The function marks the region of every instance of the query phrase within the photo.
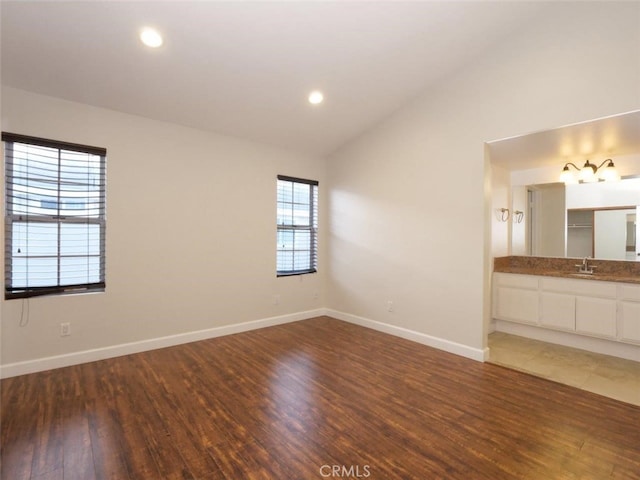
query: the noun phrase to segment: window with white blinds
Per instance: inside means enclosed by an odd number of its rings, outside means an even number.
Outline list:
[[[21,298],[40,295],[90,291],[105,291],[105,195],[106,149],[66,143],[3,132],[5,163],[5,298]]]
[[[277,179],[277,275],[282,276],[317,272],[318,194],[318,181],[309,180],[279,175]]]

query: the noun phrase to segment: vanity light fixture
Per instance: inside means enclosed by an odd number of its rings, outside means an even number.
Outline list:
[[[616,181],[620,180],[620,176],[616,169],[615,165],[611,159],[605,159],[598,167],[587,160],[581,170],[573,163],[566,163],[560,176],[560,180],[566,184],[574,184],[579,182],[586,183],[598,182],[599,181]],[[578,172],[577,175],[569,168],[571,166]],[[602,168],[606,163],[606,168],[602,169]]]

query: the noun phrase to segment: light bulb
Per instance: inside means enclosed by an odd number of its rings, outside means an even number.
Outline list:
[[[323,94],[319,91],[314,91],[312,92],[311,92],[308,98],[309,103],[316,105],[322,103],[323,101]]]
[[[595,173],[594,166],[587,160],[582,168],[579,173],[579,178],[582,182],[587,183],[596,182],[598,179]]]
[[[600,178],[605,181],[620,181],[620,176],[615,166],[611,160],[608,165],[602,171],[601,169]]]
[[[141,31],[140,36],[140,40],[147,46],[154,48],[160,47],[163,43],[163,39],[159,32],[152,28],[146,27]]]
[[[564,183],[565,185],[578,183],[578,181],[574,173],[570,170],[568,166],[565,166],[560,176],[560,181]]]

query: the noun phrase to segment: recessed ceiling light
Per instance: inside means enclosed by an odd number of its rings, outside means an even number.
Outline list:
[[[315,91],[311,92],[308,98],[309,103],[314,104],[314,105],[319,104],[323,102],[323,94],[319,91]]]
[[[140,36],[140,40],[147,46],[154,48],[160,47],[163,43],[163,39],[159,32],[152,28],[146,27],[141,31]]]

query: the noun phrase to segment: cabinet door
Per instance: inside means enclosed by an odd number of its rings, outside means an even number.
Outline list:
[[[621,324],[620,340],[628,342],[640,343],[640,303],[627,301],[622,301],[620,305],[621,307],[620,311],[621,315]]]
[[[616,334],[616,301],[612,299],[608,299],[585,297],[578,296],[576,299],[576,332],[610,338],[615,338]]]
[[[532,324],[537,324],[538,320],[538,291],[506,287],[498,287],[497,293],[496,318],[506,320]]]
[[[541,312],[540,323],[545,326],[570,331],[575,331],[575,296],[562,294],[550,293],[541,293]]]

